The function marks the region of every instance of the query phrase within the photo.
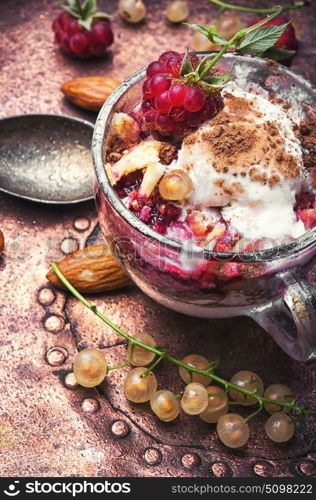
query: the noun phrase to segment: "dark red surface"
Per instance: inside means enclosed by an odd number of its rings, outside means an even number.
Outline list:
[[[309,416],[298,423],[295,438],[285,445],[277,445],[268,441],[263,432],[264,413],[251,422],[252,436],[244,450],[230,451],[219,443],[213,427],[201,422],[199,418],[182,415],[174,424],[159,423],[146,406],[129,404],[122,395],[123,370],[111,372],[100,391],[77,388],[69,374],[73,356],[79,346],[95,345],[103,348],[111,364],[123,362],[125,347],[120,338],[75,300],[50,288],[45,277],[50,261],[100,238],[93,202],[71,207],[50,207],[29,203],[0,194],[0,227],[5,236],[6,252],[0,263],[0,377],[3,386],[0,402],[0,474],[4,476],[16,475],[143,476],[310,476],[316,474],[315,418]],[[113,20],[116,42],[106,58],[89,62],[70,59],[62,55],[53,44],[50,24],[58,10],[58,1],[1,0],[0,9],[1,37],[0,116],[37,112],[53,112],[69,114],[94,120],[95,115],[76,108],[63,99],[59,86],[65,80],[75,76],[106,74],[122,79],[167,48],[182,50],[189,44],[191,33],[184,27],[172,27],[164,18],[165,1],[147,1],[148,19],[139,26],[130,26],[123,22],[115,11],[116,1],[99,1],[99,5],[114,15]],[[287,383],[305,405],[316,406],[316,367],[300,365],[287,357],[259,326],[247,319],[204,320],[186,317],[164,309],[132,287],[121,292],[95,296],[91,300],[116,323],[130,333],[142,330],[152,334],[160,345],[168,345],[178,358],[194,352],[222,359],[218,373],[229,378],[236,370],[248,368],[258,372],[266,384],[277,382]],[[291,67],[307,77],[316,81],[315,67],[312,63],[316,51],[315,42],[316,11],[312,7],[292,12],[302,32],[301,48]],[[175,367],[163,364],[156,370],[160,386],[179,391],[182,386]],[[210,23],[217,9],[203,0],[191,2],[192,22]],[[273,5],[272,1],[261,1],[259,5]],[[249,21],[252,15],[244,14],[242,20]]]

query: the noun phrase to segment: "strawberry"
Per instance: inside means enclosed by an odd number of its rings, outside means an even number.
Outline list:
[[[68,5],[64,5],[63,10],[53,22],[52,26],[55,36],[55,40],[61,49],[67,54],[71,56],[88,59],[93,56],[100,56],[104,55],[108,47],[112,44],[114,39],[110,21],[108,15],[104,13],[96,11],[96,4],[95,0],[85,0],[81,2],[78,0],[68,0]]]

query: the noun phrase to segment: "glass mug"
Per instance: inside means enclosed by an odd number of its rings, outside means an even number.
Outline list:
[[[269,249],[247,253],[213,252],[202,248],[190,247],[184,242],[179,242],[157,233],[141,221],[126,208],[113,189],[104,168],[107,146],[113,112],[131,112],[141,98],[141,89],[145,74],[144,67],[124,81],[107,100],[99,114],[95,127],[92,147],[95,173],[95,190],[99,218],[105,237],[112,245],[112,249],[129,276],[142,291],[160,304],[179,312],[197,317],[214,318],[245,315],[249,316],[262,326],[289,355],[300,361],[316,360],[316,292],[306,277],[314,262],[316,253],[316,227],[297,239]],[[283,66],[256,57],[227,54],[217,63],[220,70],[225,71],[233,65],[237,82],[242,88],[250,82],[254,87],[258,86],[278,97],[283,97],[308,115],[316,104],[316,93],[308,82]]]

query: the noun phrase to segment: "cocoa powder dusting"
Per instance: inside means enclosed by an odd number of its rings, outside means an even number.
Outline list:
[[[202,140],[207,141],[210,143],[213,152],[217,157],[228,156],[233,157],[241,153],[249,151],[253,146],[257,138],[256,130],[252,130],[247,127],[240,124],[236,125],[235,124],[225,128],[221,125],[217,126],[215,125],[213,129],[202,134]],[[213,139],[220,139],[221,140],[215,140]]]
[[[300,126],[296,132],[296,134],[302,145],[305,150],[303,156],[303,160],[305,168],[311,168],[316,166],[316,122],[309,122],[303,121]]]
[[[244,177],[248,175],[253,181],[272,187],[282,182],[282,179],[291,179],[299,177],[301,169],[296,159],[285,151],[283,138],[279,135],[278,126],[271,122],[256,123],[256,117],[261,117],[254,103],[227,93],[225,97],[225,108],[209,123],[213,128],[192,134],[183,141],[187,147],[199,142],[208,153],[216,171],[223,174],[228,173],[234,176],[240,175]],[[306,129],[305,140],[311,144],[311,136]],[[237,185],[233,187],[233,192],[238,191]],[[223,185],[221,190],[226,191],[227,187]]]

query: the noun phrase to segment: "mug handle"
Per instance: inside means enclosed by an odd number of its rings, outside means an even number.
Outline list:
[[[279,279],[278,293],[281,297],[277,300],[256,308],[249,312],[249,316],[251,317],[272,336],[278,345],[294,359],[301,362],[316,360],[316,290],[307,280],[300,276],[299,271],[291,269],[280,273],[275,277]]]

